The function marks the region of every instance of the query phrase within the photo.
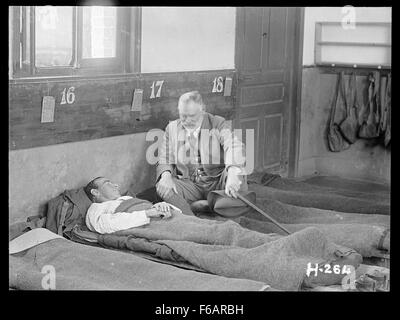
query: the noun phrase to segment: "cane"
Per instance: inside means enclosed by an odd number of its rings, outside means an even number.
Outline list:
[[[283,231],[289,235],[291,234],[291,232],[281,225],[274,219],[251,202],[244,197],[238,193],[236,193],[237,198],[238,198],[246,204],[251,207],[258,212],[267,218],[271,221],[278,227],[283,230]]]

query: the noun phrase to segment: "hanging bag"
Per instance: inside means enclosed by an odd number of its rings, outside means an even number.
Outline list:
[[[374,103],[375,121],[377,129],[377,136],[379,136],[381,131],[380,130],[380,120],[382,115],[380,93],[381,79],[380,72],[375,72],[374,75],[375,80],[374,83]]]
[[[379,134],[378,130],[379,120],[376,110],[377,102],[376,104],[377,95],[376,93],[378,88],[376,83],[377,81],[373,75],[369,77],[368,97],[368,101],[365,115],[362,123],[360,127],[358,137],[366,139],[377,138]]]
[[[385,137],[384,142],[386,147],[388,146],[391,140],[391,75],[389,72],[388,77],[386,90],[385,99],[385,103],[387,110],[386,124]]]
[[[380,134],[384,134],[386,129],[387,119],[387,113],[386,98],[387,84],[387,80],[386,76],[381,78],[380,87],[380,113],[379,132]]]
[[[352,145],[357,139],[357,135],[359,127],[358,118],[357,120],[358,114],[358,109],[359,107],[357,97],[356,76],[354,72],[351,77],[349,86],[350,96],[354,99],[347,103],[345,101],[346,111],[346,117],[340,125],[340,129],[345,139]],[[344,80],[341,85],[342,91],[342,96],[346,96],[345,95]]]
[[[329,123],[327,131],[327,135],[328,145],[329,149],[333,152],[339,152],[349,148],[350,144],[345,140],[340,131],[339,125],[335,123],[335,115],[339,96],[341,91],[340,88],[343,78],[344,73],[342,71],[339,75],[338,83],[336,89],[335,95],[332,106],[330,114]],[[347,99],[345,96],[343,100]]]

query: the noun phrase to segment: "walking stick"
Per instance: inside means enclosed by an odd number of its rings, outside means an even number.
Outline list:
[[[244,197],[238,193],[236,193],[236,196],[242,201],[267,218],[272,221],[275,225],[281,229],[290,236],[291,232],[281,225],[274,219],[251,202]]]

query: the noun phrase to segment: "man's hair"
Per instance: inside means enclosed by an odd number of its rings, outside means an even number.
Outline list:
[[[94,196],[91,192],[92,189],[97,189],[98,187],[97,183],[95,182],[99,179],[103,177],[96,177],[87,184],[84,188],[84,190],[89,199],[93,202],[95,201]]]
[[[204,109],[204,105],[203,100],[201,94],[197,91],[190,91],[192,92],[187,92],[181,95],[179,99],[178,104],[182,104],[180,103],[186,104],[191,101],[196,102],[194,103],[200,104]]]

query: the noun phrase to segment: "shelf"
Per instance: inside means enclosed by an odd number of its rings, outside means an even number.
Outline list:
[[[355,27],[360,26],[376,26],[387,27],[391,27],[391,23],[389,22],[356,22],[355,25]],[[342,22],[332,21],[319,21],[315,23],[318,24],[330,26],[341,26],[342,24]]]
[[[392,32],[391,27],[391,23],[380,22],[376,23],[362,22],[355,24],[355,28],[343,28],[342,22],[316,22],[315,29],[315,64],[319,66],[334,66],[355,67],[381,69],[391,69],[391,38]]]
[[[357,69],[366,69],[364,68],[373,69],[384,70],[391,69],[391,65],[380,65],[360,64],[354,64],[339,62],[323,62],[319,63],[316,63],[317,66],[332,67],[341,67]]]
[[[391,47],[391,44],[387,43],[377,43],[357,42],[347,42],[329,41],[320,41],[315,44],[319,45],[323,45],[338,46],[354,46],[379,47]]]

